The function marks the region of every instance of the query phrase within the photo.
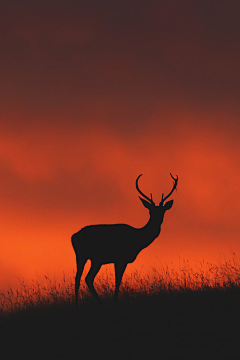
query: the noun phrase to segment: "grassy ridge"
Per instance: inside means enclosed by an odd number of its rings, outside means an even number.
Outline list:
[[[10,290],[1,294],[0,340],[2,359],[142,359],[211,359],[240,359],[240,267],[234,259],[218,265],[200,263],[195,269],[186,262],[181,269],[164,268],[152,271],[150,275],[141,276],[136,272],[130,276],[125,275],[121,287],[119,305],[113,306],[111,299],[114,289],[113,274],[106,274],[97,280],[95,286],[103,301],[102,307],[95,303],[82,281],[80,289],[79,311],[75,311],[73,302],[74,286],[73,278],[65,278],[59,283],[46,277],[44,285],[36,282],[26,283],[22,281],[20,288],[15,291]]]

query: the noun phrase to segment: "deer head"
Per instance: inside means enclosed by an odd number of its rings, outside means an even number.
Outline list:
[[[145,207],[149,210],[150,216],[151,217],[157,218],[160,223],[162,223],[165,212],[167,210],[172,209],[171,208],[173,204],[173,200],[168,201],[164,205],[164,203],[168,197],[169,198],[175,189],[176,189],[178,180],[178,176],[177,175],[175,179],[171,173],[170,174],[171,176],[174,181],[172,190],[170,191],[168,195],[164,197],[164,194],[162,194],[162,198],[159,204],[160,205],[155,205],[155,204],[152,198],[152,194],[150,194],[150,198],[143,193],[139,188],[138,183],[139,178],[143,175],[141,173],[136,180],[136,187],[137,191],[141,194],[142,197],[139,196],[140,199],[144,206]]]

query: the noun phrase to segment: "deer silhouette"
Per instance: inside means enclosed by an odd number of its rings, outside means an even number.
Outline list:
[[[141,228],[135,228],[126,224],[107,224],[86,226],[76,233],[72,235],[72,245],[76,254],[77,270],[75,281],[75,300],[76,308],[78,305],[78,292],[81,278],[84,267],[89,258],[91,261],[91,267],[85,279],[87,285],[90,291],[96,300],[101,301],[93,285],[95,277],[103,264],[114,263],[115,271],[115,288],[114,299],[117,300],[118,298],[119,287],[125,270],[128,263],[134,262],[140,251],[147,247],[159,236],[165,212],[171,208],[173,204],[173,200],[164,203],[170,196],[177,187],[178,177],[174,178],[170,172],[171,177],[174,181],[172,189],[168,195],[164,197],[164,193],[158,206],[154,204],[152,197],[152,193],[150,198],[139,189],[138,182],[142,174],[136,179],[136,188],[142,197],[139,197],[143,205],[149,210],[150,218],[146,225]]]

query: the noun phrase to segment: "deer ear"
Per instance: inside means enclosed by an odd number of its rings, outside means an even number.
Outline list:
[[[139,198],[142,202],[144,206],[145,207],[150,210],[152,208],[152,204],[147,201],[144,199],[140,197]]]
[[[173,200],[170,200],[172,201],[168,201],[164,206],[164,209],[165,211],[171,209],[171,208],[173,204]]]

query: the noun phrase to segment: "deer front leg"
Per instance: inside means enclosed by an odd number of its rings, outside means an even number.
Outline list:
[[[119,288],[121,283],[122,277],[126,268],[127,264],[128,263],[122,263],[118,262],[120,263],[114,263],[115,269],[115,286],[116,284],[114,296],[113,298],[116,303],[118,300],[118,296]]]

